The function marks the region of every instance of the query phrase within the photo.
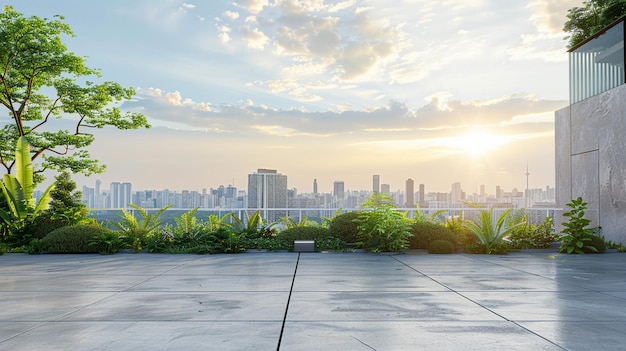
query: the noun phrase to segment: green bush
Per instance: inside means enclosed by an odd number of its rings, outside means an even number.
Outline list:
[[[428,249],[432,241],[439,240],[450,241],[455,247],[457,239],[453,231],[441,225],[430,222],[417,222],[412,224],[411,229],[412,236],[408,238],[410,249]]]
[[[358,224],[354,220],[358,218],[359,214],[358,212],[345,212],[347,213],[340,214],[336,216],[330,221],[329,230],[332,236],[341,239],[346,242],[350,243],[354,243],[357,241],[358,231]]]
[[[340,251],[345,249],[346,243],[343,239],[332,236],[329,229],[322,227],[300,226],[298,227],[289,228],[279,232],[276,237],[276,242],[281,243],[281,247],[291,250],[293,249],[294,240],[315,240],[315,250],[325,250]]]
[[[89,245],[93,240],[98,237],[109,232],[109,230],[100,226],[84,225],[77,225],[60,228],[53,231],[44,237],[40,242],[42,250],[51,253],[97,253],[107,249],[98,245]]]
[[[456,252],[456,248],[454,244],[449,241],[445,240],[434,240],[429,244],[428,248],[428,252],[432,254],[449,254],[454,253]]]
[[[294,240],[319,240],[325,238],[330,237],[330,233],[329,229],[321,227],[302,226],[300,227],[295,227],[286,229],[279,232],[276,237],[277,239],[293,243]]]
[[[70,220],[65,218],[56,218],[50,211],[46,211],[34,218],[32,222],[27,225],[26,229],[30,235],[31,239],[41,239],[53,231],[60,228],[68,226],[72,224]]]
[[[538,225],[528,224],[515,228],[511,233],[508,238],[512,243],[513,247],[516,249],[541,249],[548,248],[555,241],[555,235],[552,231],[553,227],[552,217],[547,217],[543,223]]]
[[[590,241],[586,242],[587,246],[583,247],[584,254],[585,253],[602,253],[606,251],[606,244],[604,238],[598,235],[593,235],[590,237]],[[597,250],[590,249],[589,246],[594,248]]]

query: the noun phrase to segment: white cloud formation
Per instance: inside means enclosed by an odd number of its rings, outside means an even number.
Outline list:
[[[270,40],[265,34],[256,28],[251,29],[245,28],[242,31],[242,39],[246,42],[248,47],[254,49],[259,50],[263,50]]]
[[[269,4],[268,0],[238,0],[233,2],[235,5],[239,7],[244,9],[253,14],[259,14],[262,10],[263,12],[264,7],[268,6]]]
[[[230,11],[226,11],[221,15],[224,17],[233,20],[237,20],[235,19],[239,18],[239,13],[234,11],[232,11],[228,10]]]

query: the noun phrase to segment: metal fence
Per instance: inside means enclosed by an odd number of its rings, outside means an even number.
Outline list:
[[[195,215],[199,220],[206,219],[211,215],[221,217],[232,214],[245,223],[248,217],[258,210],[268,226],[281,218],[288,217],[299,223],[304,218],[321,224],[341,213],[369,210],[362,208],[265,208],[261,209],[239,208],[197,208]],[[481,211],[493,210],[493,217],[495,221],[505,210],[511,210],[511,216],[526,216],[528,223],[533,224],[543,223],[547,217],[554,218],[555,214],[563,210],[556,208],[531,208],[527,209],[517,208],[512,209],[506,208],[398,208],[394,210],[406,213],[407,218],[414,219],[418,216],[422,215],[437,222],[444,223],[449,218],[461,218],[476,221]],[[90,216],[94,218],[99,222],[112,222],[117,221],[122,213],[122,209],[90,209]],[[175,218],[191,210],[170,208],[163,212],[161,218],[164,224],[175,224]],[[145,209],[150,214],[156,213],[159,209]],[[131,208],[126,210],[138,216],[138,211]]]

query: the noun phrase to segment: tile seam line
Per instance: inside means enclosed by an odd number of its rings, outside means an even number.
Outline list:
[[[549,339],[521,325],[515,321],[509,319],[489,308],[471,299],[460,292],[454,289],[452,289],[446,285],[421,272],[413,267],[395,257],[390,256],[390,258],[406,266],[410,269],[418,273],[427,277],[436,283],[440,285],[461,297],[474,304],[497,316],[503,320],[508,322],[549,343],[557,347],[562,350],[569,350]]]
[[[289,292],[286,305],[285,307],[285,311],[282,323],[279,337],[277,347],[277,351],[280,351],[283,336],[287,318],[289,306],[294,286],[298,268],[301,254],[299,251],[298,254],[292,278],[291,286]]]

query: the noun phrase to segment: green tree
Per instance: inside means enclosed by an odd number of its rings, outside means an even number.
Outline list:
[[[19,137],[25,136],[31,145],[31,160],[41,158],[36,170],[37,180],[42,180],[41,172],[46,169],[66,170],[87,175],[102,172],[105,167],[91,157],[86,149],[94,140],[94,136],[87,131],[108,126],[124,130],[150,127],[145,116],[139,113],[122,113],[116,105],[131,98],[136,92],[131,88],[125,88],[114,82],[93,83],[87,79],[100,78],[100,71],[85,66],[85,58],[68,51],[61,36],[75,36],[69,26],[62,22],[63,17],[59,16],[52,20],[35,16],[27,17],[13,10],[12,6],[5,6],[0,16],[0,105],[7,109],[12,122],[0,128],[0,163],[8,174],[12,172],[15,162],[13,151]],[[52,121],[64,117],[72,126],[71,130],[55,128]]]
[[[68,220],[72,224],[78,224],[81,220],[85,218],[88,212],[86,205],[82,201],[82,192],[76,190],[76,183],[72,180],[69,172],[63,171],[55,177],[55,188],[50,192],[51,199],[48,211],[54,217],[60,218]]]
[[[587,1],[583,1],[583,7],[574,7],[568,10],[567,18],[563,30],[570,35],[564,39],[569,39],[568,48],[572,48],[622,16],[626,13],[626,0],[591,0]]]

